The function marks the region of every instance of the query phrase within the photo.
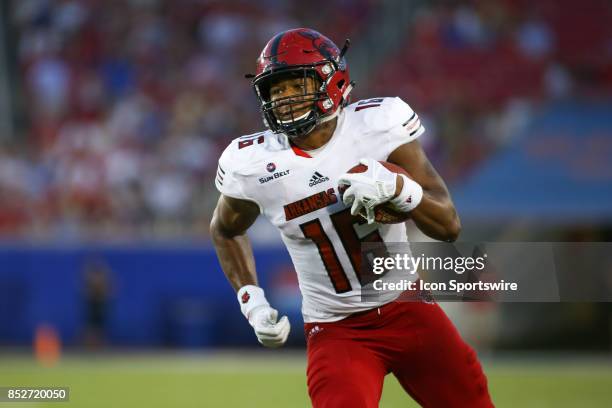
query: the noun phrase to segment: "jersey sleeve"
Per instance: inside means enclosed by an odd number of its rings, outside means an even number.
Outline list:
[[[225,195],[233,198],[255,202],[261,208],[261,207],[255,198],[247,190],[245,186],[245,179],[240,173],[240,165],[243,161],[235,154],[236,146],[235,140],[225,150],[219,159],[217,171],[215,179],[215,185],[219,192]]]
[[[417,113],[405,102],[399,96],[391,99],[389,106],[387,110],[388,120],[390,127],[387,132],[388,139],[386,147],[388,151],[387,156],[400,146],[407,143],[411,142],[416,139],[424,133],[425,129]]]

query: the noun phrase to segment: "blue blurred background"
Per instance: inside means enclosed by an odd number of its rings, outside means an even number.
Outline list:
[[[19,0],[0,4],[0,346],[30,346],[40,327],[52,327],[66,347],[100,349],[119,347],[201,348],[258,346],[220,269],[208,236],[208,224],[218,196],[213,181],[218,156],[231,139],[263,128],[256,100],[244,74],[253,72],[255,59],[269,38],[278,31],[303,25],[317,29],[339,44],[350,37],[353,45],[347,56],[356,87],[352,99],[400,95],[418,112],[428,130],[420,141],[451,190],[463,222],[463,241],[611,241],[612,213],[612,4],[602,0],[379,1],[375,0],[252,1],[140,0]],[[447,305],[447,311],[467,338],[480,349],[612,350],[612,310],[608,303],[510,305]],[[260,219],[251,232],[260,279],[275,307],[290,316],[294,327],[290,344],[302,347],[300,296],[292,265],[277,233]],[[411,240],[426,239],[409,224]]]

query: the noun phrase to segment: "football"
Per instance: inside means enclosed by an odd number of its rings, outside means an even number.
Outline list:
[[[382,224],[393,224],[405,222],[410,218],[410,213],[401,212],[395,209],[395,207],[390,203],[382,203],[375,207],[375,222]],[[389,170],[395,173],[400,173],[410,178],[410,176],[406,170],[395,164],[384,161],[378,161]],[[368,168],[362,164],[358,164],[350,169],[347,173],[358,173],[365,172]],[[341,184],[337,187],[341,197],[342,198],[344,192],[348,187],[348,185]],[[365,219],[365,211],[363,208],[361,212]]]

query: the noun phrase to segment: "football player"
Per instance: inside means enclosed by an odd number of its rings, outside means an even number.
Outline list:
[[[236,291],[241,310],[252,327],[260,343],[267,347],[281,347],[285,342],[291,327],[287,317],[280,318],[268,302],[263,289],[258,286],[253,254],[246,232],[261,213],[278,228],[296,269],[303,300],[302,304],[308,355],[307,381],[310,398],[314,407],[377,407],[381,395],[384,376],[393,372],[408,394],[425,407],[492,407],[485,376],[474,352],[462,339],[440,307],[432,301],[398,301],[398,292],[383,293],[375,300],[362,300],[361,288],[373,278],[360,269],[360,243],[365,242],[407,242],[406,228],[404,223],[382,224],[375,222],[374,208],[383,203],[410,215],[420,230],[436,240],[455,241],[460,231],[460,222],[444,182],[428,160],[417,139],[425,130],[417,114],[399,97],[380,97],[348,104],[352,85],[344,55],[349,41],[341,50],[330,40],[314,30],[301,28],[278,33],[268,42],[257,61],[256,75],[250,75],[268,130],[234,139],[219,158],[216,185],[221,194],[211,222],[211,234],[223,271]],[[391,162],[405,169],[410,177],[389,170],[378,161]],[[363,173],[346,173],[359,162],[368,168]],[[350,185],[341,197],[338,184]]]

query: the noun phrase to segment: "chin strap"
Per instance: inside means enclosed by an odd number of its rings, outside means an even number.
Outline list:
[[[347,87],[347,88],[344,92],[342,96],[343,100],[347,101],[348,96],[354,87],[355,84],[352,80]]]
[[[343,108],[339,107],[334,113],[328,116],[326,116],[318,120],[317,124],[321,124],[329,121],[335,118],[339,115],[340,111]]]

